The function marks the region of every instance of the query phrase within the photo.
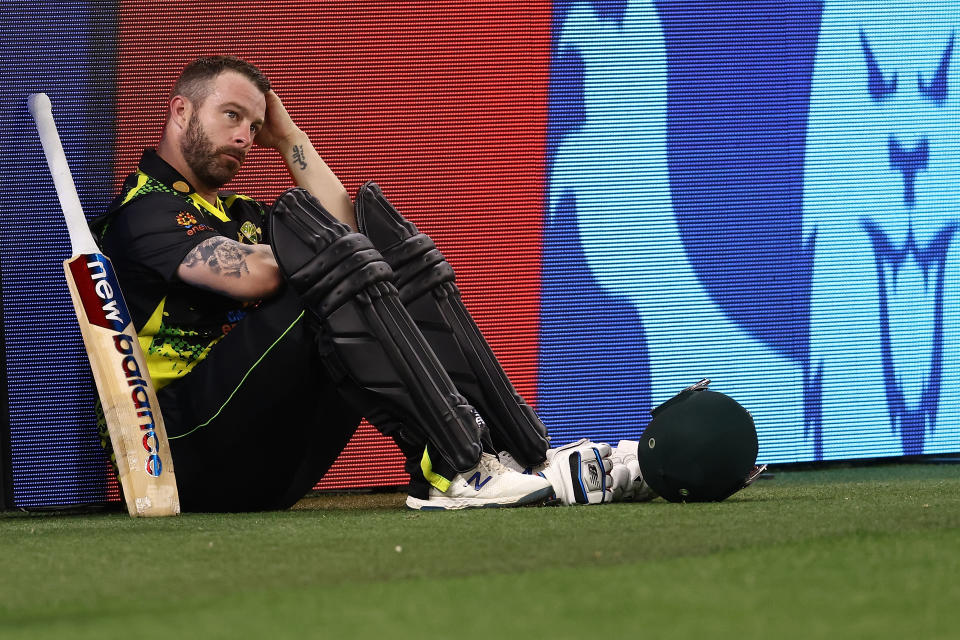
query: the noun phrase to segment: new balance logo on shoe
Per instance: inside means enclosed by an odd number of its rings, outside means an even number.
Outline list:
[[[483,486],[492,479],[493,475],[488,475],[482,482],[480,481],[481,475],[479,472],[475,472],[467,481],[466,480],[468,487],[471,483],[476,491],[480,491]]]

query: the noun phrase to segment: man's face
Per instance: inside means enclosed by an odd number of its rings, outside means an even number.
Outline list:
[[[257,132],[263,123],[266,106],[265,97],[253,83],[239,73],[229,71],[221,74],[213,81],[212,92],[192,112],[180,144],[183,156],[198,180],[209,188],[218,188],[231,181],[241,167]]]

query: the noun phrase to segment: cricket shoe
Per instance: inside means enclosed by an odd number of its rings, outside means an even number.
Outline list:
[[[443,492],[431,486],[427,500],[408,496],[406,502],[408,508],[416,510],[454,510],[472,508],[512,507],[545,502],[555,494],[552,484],[546,479],[537,475],[525,475],[507,468],[493,455],[484,452],[477,466],[454,477],[447,491]]]

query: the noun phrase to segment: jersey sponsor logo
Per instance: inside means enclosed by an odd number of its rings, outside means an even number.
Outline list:
[[[176,217],[177,224],[185,227],[189,228],[198,223],[196,219],[191,213],[180,211]]]
[[[228,311],[226,315],[227,319],[227,322],[221,325],[221,331],[224,336],[228,334],[247,314],[245,310],[239,309]]]
[[[227,318],[230,323],[235,324],[239,322],[245,318],[247,314],[246,310],[240,309],[235,309],[227,311]]]
[[[215,231],[216,230],[207,225],[198,223],[197,219],[192,213],[182,211],[177,214],[175,219],[178,225],[183,227],[186,229],[187,235],[191,236],[203,230]]]

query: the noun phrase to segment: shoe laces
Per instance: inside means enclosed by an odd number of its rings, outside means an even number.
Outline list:
[[[511,470],[500,462],[500,461],[495,455],[483,452],[478,466],[486,469],[486,471],[492,475],[503,475],[509,472]]]

